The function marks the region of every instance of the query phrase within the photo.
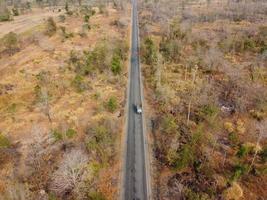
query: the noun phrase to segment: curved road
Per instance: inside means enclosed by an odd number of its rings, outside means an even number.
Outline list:
[[[135,105],[142,105],[141,76],[139,62],[139,47],[138,24],[137,0],[132,0],[132,36],[131,57],[130,80],[128,99],[128,110],[127,135],[126,152],[125,157],[123,178],[122,199],[127,200],[145,200],[149,199],[148,196],[149,187],[147,174],[148,174],[146,155],[145,138],[144,133],[143,114],[137,114],[136,111]]]

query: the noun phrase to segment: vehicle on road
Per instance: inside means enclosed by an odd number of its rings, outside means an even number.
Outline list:
[[[137,114],[141,114],[142,113],[142,109],[141,105],[138,104],[134,107],[136,108],[136,112]]]

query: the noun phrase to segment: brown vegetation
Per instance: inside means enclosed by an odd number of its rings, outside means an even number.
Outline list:
[[[68,4],[68,13],[63,17],[54,15],[33,27],[29,24],[28,29],[23,28],[16,33],[12,32],[7,34],[1,39],[0,48],[0,174],[0,199],[11,200],[34,199],[116,199],[119,171],[118,167],[120,148],[127,77],[127,67],[130,16],[120,6],[107,3],[103,5],[106,15],[99,11],[98,5],[85,6],[81,0],[81,6]],[[127,22],[126,26],[118,27],[113,22],[123,19]],[[40,9],[45,12],[45,3],[39,2]],[[65,10],[61,7],[52,7],[48,9]],[[85,18],[89,28],[84,28]],[[129,12],[129,6],[123,7]],[[2,26],[8,28],[8,23]],[[22,13],[19,17],[23,17]],[[86,16],[90,16],[88,20]]]
[[[149,113],[152,121],[153,151],[155,161],[154,182],[155,199],[249,199],[266,198],[266,161],[262,161],[266,145],[267,90],[266,51],[267,44],[266,35],[267,19],[266,10],[267,6],[266,2],[260,0],[256,1],[167,1],[143,1],[141,7],[140,18],[143,70],[145,79],[146,95],[149,106]]]

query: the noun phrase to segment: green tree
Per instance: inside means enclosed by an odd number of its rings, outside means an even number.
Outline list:
[[[152,39],[150,38],[146,38],[143,45],[142,49],[143,59],[146,64],[151,65],[155,64],[156,63],[158,58],[157,57],[157,50],[155,45]]]

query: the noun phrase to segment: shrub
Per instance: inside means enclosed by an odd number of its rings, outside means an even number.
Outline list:
[[[74,64],[78,62],[80,60],[79,55],[77,51],[72,50],[70,51],[69,60],[70,64]]]
[[[184,191],[184,195],[186,200],[208,200],[210,199],[208,195],[208,194],[199,193],[195,192],[189,188],[186,188]]]
[[[211,117],[218,114],[219,110],[218,107],[217,107],[213,105],[205,105],[201,108],[200,113],[204,116],[206,116]]]
[[[85,16],[84,14],[84,22],[88,23],[90,18],[90,15],[86,14]]]
[[[17,104],[16,103],[12,103],[9,107],[8,105],[7,111],[8,109],[8,112],[13,113],[15,113],[17,109]]]
[[[108,12],[105,6],[106,5],[101,4],[97,7],[99,8],[99,13],[102,14],[108,15]]]
[[[47,84],[48,80],[49,80],[50,72],[49,71],[45,71],[43,70],[37,74],[36,77],[38,81],[42,84]]]
[[[186,36],[186,34],[185,33],[181,31],[180,25],[180,21],[177,19],[175,19],[175,21],[174,19],[170,25],[170,32],[168,36],[168,38],[173,39],[179,39],[181,40],[185,38]]]
[[[265,146],[264,147],[262,151],[261,150],[260,156],[263,162],[266,162],[267,160],[267,145]]]
[[[93,174],[93,176],[97,176],[99,172],[101,169],[102,167],[103,169],[103,163],[100,163],[96,161],[92,161],[94,162],[90,162],[89,167]]]
[[[251,51],[256,51],[256,44],[254,39],[253,38],[249,38],[247,36],[244,40],[244,50]]]
[[[232,132],[230,134],[229,132],[228,138],[233,146],[235,146],[239,143],[239,139],[236,133]]]
[[[28,1],[26,1],[25,6],[26,9],[29,10],[31,9],[31,3]]]
[[[96,13],[97,12],[93,9],[91,7],[89,12],[91,16],[95,15]]]
[[[74,37],[74,34],[70,32],[69,34],[66,30],[66,27],[62,26],[61,25],[60,29],[64,38],[66,39]]]
[[[100,192],[90,192],[88,196],[89,196],[89,200],[106,200],[105,196]]]
[[[114,144],[115,134],[111,124],[115,121],[111,122],[104,118],[99,121],[98,121],[93,124],[87,129],[87,133],[89,137],[87,138],[86,143],[87,150],[93,155],[94,155],[97,160],[104,165],[108,163],[111,159],[114,154]]]
[[[10,147],[11,144],[8,138],[2,134],[0,132],[0,148],[6,148]]]
[[[102,72],[106,69],[108,69],[108,65],[107,60],[108,51],[107,47],[105,43],[101,43],[97,44],[93,51],[87,53],[86,56],[86,63],[92,65],[101,72]]]
[[[234,131],[234,127],[233,123],[229,122],[225,122],[224,125],[225,130],[229,133],[232,133]]]
[[[250,109],[249,113],[251,116],[252,117],[257,120],[260,121],[264,119],[265,115],[265,113],[261,111],[251,110]]]
[[[118,105],[116,97],[110,97],[106,105],[108,110],[111,112],[113,112],[117,109]]]
[[[34,90],[35,98],[36,102],[41,102],[42,97],[41,86],[40,85],[36,85],[34,88]]]
[[[117,41],[116,48],[114,50],[114,54],[118,56],[121,60],[126,60],[128,55],[127,53],[128,53],[129,48],[127,42],[122,40],[118,40],[120,41]]]
[[[14,7],[13,9],[12,7],[12,11],[14,16],[19,16],[19,12],[17,8]]]
[[[259,29],[259,33],[260,37],[265,38],[267,37],[267,26],[260,26]]]
[[[241,178],[244,174],[248,173],[249,167],[248,165],[244,164],[240,163],[242,164],[238,164],[234,166],[234,170],[233,170],[234,172],[230,179],[231,182],[236,181]]]
[[[3,37],[3,43],[6,50],[11,54],[16,53],[14,52],[18,51],[19,47],[19,42],[17,34],[13,32],[11,32],[7,34]]]
[[[66,12],[66,14],[70,16],[73,15],[73,11],[69,10],[71,11]]]
[[[180,58],[181,46],[177,40],[167,39],[162,39],[160,43],[160,47],[159,51],[161,52],[165,59],[170,61],[177,62],[178,62]]]
[[[251,37],[244,35],[239,35],[235,37],[231,36],[227,36],[229,37],[219,42],[219,47],[226,52],[233,51],[239,53],[243,53],[244,51],[248,51],[257,52],[258,50],[258,46],[257,41],[255,37]]]
[[[255,175],[262,176],[266,176],[267,174],[267,166],[266,165],[263,165],[255,167]]]
[[[65,4],[65,11],[68,12],[69,12],[69,6],[67,1]]]
[[[58,17],[60,22],[65,22],[66,19],[65,15],[59,15],[59,17]]]
[[[85,23],[85,25],[84,23],[82,27],[83,31],[88,31],[92,28],[91,27],[88,23]]]
[[[179,161],[179,155],[177,151],[175,150],[177,149],[169,148],[166,156],[168,163],[170,166],[177,166],[177,162]]]
[[[84,31],[81,31],[77,34],[82,38],[86,38],[87,36],[87,35]]]
[[[199,39],[199,38],[191,42],[191,45],[195,51],[196,50],[199,48],[206,50],[209,48],[208,42],[206,40],[202,39]]]
[[[74,129],[68,129],[66,132],[66,136],[69,138],[73,138],[77,133]]]
[[[92,72],[96,69],[95,68],[90,61],[90,59],[87,59],[86,55],[85,57],[85,62],[82,64],[81,65],[78,71],[79,71],[80,74],[84,76],[84,75],[88,75],[93,73]],[[77,66],[76,68],[76,73],[77,71]]]
[[[91,16],[95,14],[95,11],[91,8],[93,7],[87,7],[89,6],[86,5],[82,6],[82,7],[80,11],[80,13],[84,15],[88,15]]]
[[[243,191],[239,184],[237,182],[233,182],[230,187],[224,190],[222,194],[222,199],[229,200],[235,200],[242,199],[243,195]]]
[[[76,75],[72,82],[72,84],[76,89],[78,92],[83,92],[86,88],[86,86],[84,82],[84,78],[80,75]]]
[[[168,134],[173,134],[177,132],[177,125],[175,121],[175,117],[174,119],[173,115],[165,115],[162,120],[161,123],[162,131]]]
[[[113,56],[111,65],[111,69],[114,75],[120,74],[122,69],[122,66],[120,57],[115,55],[116,56]]]
[[[55,194],[53,193],[49,193],[48,196],[48,200],[58,200]]]
[[[51,17],[49,17],[47,21],[46,26],[45,34],[49,36],[49,37],[53,36],[56,32],[57,28],[56,24],[53,18]]]
[[[187,143],[183,145],[181,150],[179,153],[179,158],[176,163],[176,168],[181,169],[185,168],[189,166],[193,166],[194,163],[197,156],[201,154],[201,145],[205,144],[204,143],[203,136],[203,127],[199,127],[197,131],[194,133],[193,134]]]
[[[194,148],[189,144],[185,144],[182,148],[181,152],[179,154],[179,158],[176,163],[176,166],[175,167],[179,169],[182,169],[189,166],[189,165],[193,164],[193,163],[195,159]]]
[[[4,9],[1,13],[0,11],[0,22],[9,21],[13,20],[12,19],[10,11],[8,9]]]
[[[53,139],[54,137],[55,142],[59,141],[63,139],[63,134],[57,130],[53,130],[52,133]]]
[[[205,105],[202,107],[201,108],[199,112],[199,116],[207,121],[211,124],[213,124],[212,122],[215,120],[217,116],[220,111],[218,107],[213,105]]]
[[[69,63],[74,66],[74,69],[78,76],[84,76],[90,74],[95,70],[95,66],[93,65],[91,55],[92,57],[91,52],[84,52],[83,56],[79,55],[79,53],[75,51],[71,50],[73,51],[70,52]],[[79,79],[84,77],[77,77]],[[77,80],[78,82],[76,83],[79,83],[79,80]],[[85,84],[82,85],[85,86]],[[78,84],[77,86],[79,86]]]
[[[252,150],[252,148],[248,146],[244,145],[240,145],[239,148],[239,149],[236,155],[240,158],[243,158],[249,154]]]

